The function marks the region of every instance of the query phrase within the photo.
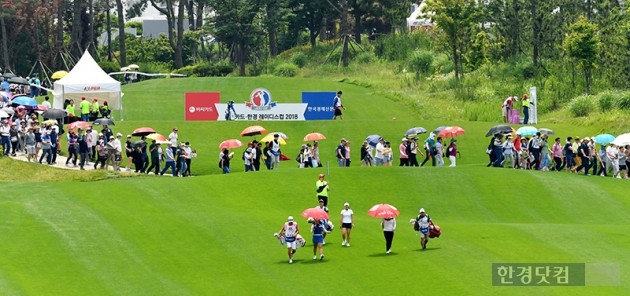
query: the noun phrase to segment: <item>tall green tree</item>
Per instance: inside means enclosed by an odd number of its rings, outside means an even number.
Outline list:
[[[476,24],[476,17],[478,12],[475,0],[427,0],[426,11],[430,11],[434,12],[432,18],[435,22],[440,33],[444,34],[446,44],[449,49],[455,72],[455,79],[458,80],[463,72],[463,56],[469,41],[472,27]]]
[[[119,46],[120,66],[127,66],[126,48],[126,44],[125,23],[123,5],[122,0],[116,0],[116,5],[118,13],[118,18]]]
[[[262,33],[261,27],[253,23],[257,15],[261,11],[257,1],[251,0],[211,0],[210,7],[214,10],[215,14],[211,19],[213,33],[217,40],[231,48],[231,56],[233,60],[239,67],[239,75],[246,76],[246,65],[252,49],[255,47],[255,38]]]
[[[569,32],[564,41],[564,48],[567,54],[570,58],[581,66],[584,75],[586,90],[587,93],[591,93],[592,79],[592,71],[597,61],[599,54],[600,44],[597,25],[588,21],[587,17],[583,16],[569,27]]]

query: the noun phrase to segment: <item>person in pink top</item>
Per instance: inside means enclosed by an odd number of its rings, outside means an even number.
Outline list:
[[[399,147],[400,157],[400,166],[409,166],[409,157],[407,154],[408,139],[406,138],[407,137],[403,138],[401,143]]]
[[[562,171],[564,165],[563,164],[563,156],[564,158],[563,151],[563,145],[561,144],[561,140],[558,136],[556,139],[555,137],[555,142],[552,147],[552,156],[555,163],[555,167],[552,169],[554,169],[559,172]]]

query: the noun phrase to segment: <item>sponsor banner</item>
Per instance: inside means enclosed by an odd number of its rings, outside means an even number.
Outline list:
[[[305,120],[304,114],[308,104],[300,103],[283,103],[281,104],[277,104],[273,107],[268,109],[255,110],[248,104],[233,104],[235,113],[232,116],[234,120],[263,120],[286,121],[294,121]],[[227,104],[215,104],[217,112],[223,115],[218,117],[218,120],[222,121],[226,120],[225,116],[227,108]]]
[[[304,114],[305,120],[332,120],[334,113],[334,106],[333,108],[334,97],[336,96],[336,92],[302,92],[302,103],[309,104]]]
[[[216,109],[215,105],[220,102],[220,92],[187,92],[185,95],[185,120],[190,121],[202,121],[204,120],[213,121],[217,120],[219,114]]]

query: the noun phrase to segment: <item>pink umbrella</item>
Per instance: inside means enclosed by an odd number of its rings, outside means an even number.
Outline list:
[[[442,130],[438,135],[439,137],[446,138],[450,138],[455,137],[461,135],[465,133],[465,131],[463,128],[456,126],[451,126]]]
[[[310,208],[305,210],[304,210],[301,215],[305,218],[312,218],[320,220],[321,219],[329,219],[328,213],[321,209],[315,208]]]
[[[220,143],[219,148],[222,149],[231,149],[240,147],[243,145],[242,142],[236,139],[228,139],[230,140],[226,140]]]
[[[399,210],[395,207],[391,205],[387,204],[378,204],[369,209],[368,211],[368,215],[378,218],[390,218],[397,217],[399,214]]]
[[[327,138],[323,135],[324,134],[314,132],[316,133],[311,133],[307,134],[304,138],[304,141],[309,141],[322,140]]]
[[[92,124],[88,122],[82,121],[77,121],[68,125],[67,128],[68,130],[80,128],[84,129],[89,127],[93,125]]]
[[[149,127],[142,127],[134,130],[132,134],[134,136],[146,136],[152,134],[157,132],[153,129]]]

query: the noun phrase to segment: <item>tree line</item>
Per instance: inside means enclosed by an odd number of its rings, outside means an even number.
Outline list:
[[[0,2],[0,60],[4,71],[26,72],[38,61],[55,69],[64,69],[64,56],[79,57],[87,48],[101,59],[114,62],[121,66],[127,65],[128,47],[145,42],[125,33],[112,40],[111,31],[124,32],[125,20],[139,15],[150,5],[166,16],[168,27],[162,55],[157,58],[174,69],[197,63],[216,60],[228,60],[239,69],[240,75],[245,75],[245,66],[276,55],[298,45],[318,46],[318,41],[347,36],[359,44],[364,36],[374,30],[380,34],[415,34],[407,31],[405,19],[410,13],[412,1],[376,0],[139,0],[125,7],[125,0],[15,0]],[[485,64],[503,61],[519,55],[526,55],[531,59],[533,76],[546,72],[550,61],[566,61],[573,79],[583,78],[588,92],[595,76],[608,78],[611,87],[630,88],[630,20],[627,15],[629,3],[618,0],[426,0],[426,12],[436,24],[431,33],[437,37],[431,45],[433,52],[444,52],[450,56],[454,66],[455,79]],[[102,33],[107,36],[107,44],[99,49],[96,40]],[[210,35],[217,43],[207,42]]]

